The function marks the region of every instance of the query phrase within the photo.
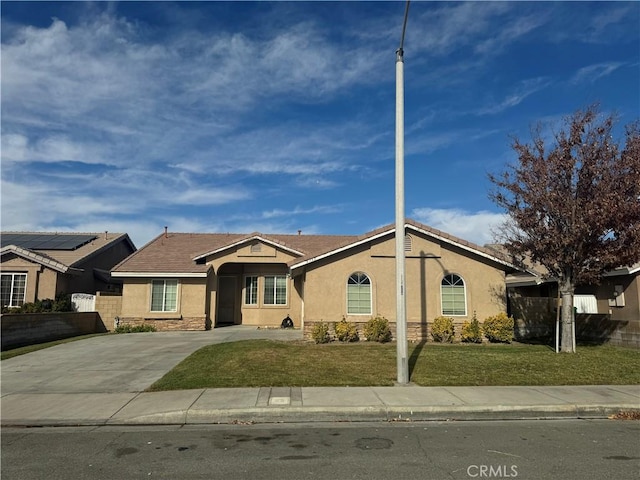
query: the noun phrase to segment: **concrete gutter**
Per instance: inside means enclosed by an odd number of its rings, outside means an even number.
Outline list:
[[[210,389],[133,393],[14,393],[2,396],[2,426],[46,426],[159,425],[284,423],[325,422],[379,422],[588,418],[604,418],[620,412],[640,412],[640,386],[626,386],[501,387],[320,387]]]

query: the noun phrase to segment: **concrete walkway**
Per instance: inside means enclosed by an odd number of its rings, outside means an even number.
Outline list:
[[[318,388],[313,387],[206,389],[159,392],[143,391],[189,354],[204,345],[250,338],[300,339],[300,331],[260,330],[249,327],[229,327],[209,332],[177,332],[104,336],[61,345],[1,362],[2,376],[1,420],[3,426],[64,425],[117,425],[305,422],[350,421],[408,421],[567,418],[601,418],[623,411],[640,411],[640,386],[484,387],[419,387],[415,386]]]

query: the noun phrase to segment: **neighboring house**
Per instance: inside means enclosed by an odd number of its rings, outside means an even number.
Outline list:
[[[235,324],[275,327],[287,316],[307,333],[316,321],[336,322],[342,319],[361,324],[376,316],[386,317],[395,331],[396,300],[395,259],[395,226],[387,226],[360,236],[235,234],[163,233],[112,270],[112,276],[123,281],[121,323],[152,323],[159,329],[200,330],[220,325]],[[407,322],[409,339],[427,338],[429,324],[440,315],[451,316],[460,324],[476,315],[479,320],[506,310],[505,275],[514,271],[514,267],[494,250],[482,247],[413,221],[407,221],[405,233]]]
[[[111,279],[110,271],[114,266],[133,253],[136,249],[126,233],[53,233],[31,232],[4,232],[0,234],[1,274],[1,297],[2,307],[18,307],[22,304],[44,299],[53,299],[61,294],[82,293],[94,294],[100,290],[116,290],[121,288],[118,282]]]
[[[607,340],[614,344],[640,347],[640,262],[632,266],[619,268],[605,274],[598,285],[585,285],[576,287],[574,298],[577,334],[584,340]],[[510,309],[520,324],[516,333],[523,337],[542,337],[551,335],[556,320],[558,301],[558,282],[554,279],[547,279],[545,275],[546,270],[539,265],[533,269],[506,276],[506,285],[509,292]]]

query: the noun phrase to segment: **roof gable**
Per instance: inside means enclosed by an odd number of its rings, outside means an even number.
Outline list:
[[[288,246],[282,242],[256,232],[251,234],[232,243],[220,247],[216,249],[198,255],[193,258],[194,261],[202,260],[208,257],[216,255],[231,249],[238,248],[244,245],[255,244],[255,243],[268,245],[277,249],[280,249],[299,257],[304,255],[304,253]]]
[[[11,246],[21,249],[22,254],[30,252],[43,258],[55,261],[67,268],[74,267],[82,267],[82,263],[121,242],[125,244],[132,252],[136,250],[128,235],[121,233],[67,233],[61,234],[38,232],[2,232],[2,250]],[[12,240],[16,241],[15,245],[7,243]]]
[[[0,255],[13,254],[28,261],[39,264],[61,273],[66,273],[70,268],[69,266],[57,261],[49,256],[43,254],[39,254],[31,250],[16,246],[17,245],[6,245],[0,249]]]
[[[470,253],[484,258],[497,263],[510,269],[518,269],[508,259],[495,250],[483,247],[433,228],[410,219],[407,219],[405,225],[405,231],[411,231],[418,232],[427,237],[459,248]],[[290,262],[289,266],[293,270],[315,262],[349,250],[357,247],[361,245],[390,235],[395,233],[395,224],[391,224],[372,231],[358,237],[354,240],[341,245],[336,248],[327,250],[319,253],[315,256],[298,259]]]

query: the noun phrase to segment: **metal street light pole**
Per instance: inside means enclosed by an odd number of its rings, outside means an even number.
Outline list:
[[[395,200],[396,204],[395,213],[395,246],[396,268],[396,329],[397,351],[397,381],[401,386],[409,383],[407,344],[405,269],[405,252],[404,248],[405,234],[404,199],[404,84],[403,73],[404,69],[403,46],[409,7],[409,0],[407,0],[405,12],[400,46],[396,52],[396,133],[395,166],[396,183]]]

